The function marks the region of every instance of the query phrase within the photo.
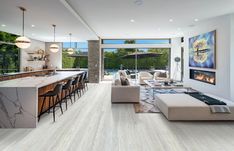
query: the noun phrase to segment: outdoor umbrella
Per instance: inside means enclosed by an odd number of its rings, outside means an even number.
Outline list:
[[[69,55],[69,57],[80,58],[87,58],[89,56],[85,54],[71,54],[73,55]]]
[[[135,58],[137,59],[151,57],[156,57],[162,55],[161,53],[147,52],[136,52],[123,56],[124,59]]]
[[[138,69],[137,64],[137,59],[144,58],[152,57],[156,57],[162,55],[161,53],[149,52],[136,52],[123,56],[124,60],[125,59],[135,58],[135,73],[137,76],[137,67]],[[136,78],[137,80],[137,77]]]

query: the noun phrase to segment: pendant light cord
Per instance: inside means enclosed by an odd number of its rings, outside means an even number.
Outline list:
[[[70,49],[71,47],[71,34],[72,36],[71,32],[69,35],[70,35]]]
[[[53,24],[52,26],[54,27],[54,43],[55,41],[55,31],[56,25]]]
[[[24,35],[24,9],[23,11],[23,27],[22,25],[23,37]]]
[[[23,7],[19,7],[19,8],[22,12],[22,36],[24,36],[24,12],[27,10]]]

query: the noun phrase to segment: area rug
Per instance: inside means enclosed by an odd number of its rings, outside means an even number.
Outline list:
[[[140,86],[140,102],[138,104],[134,104],[134,108],[136,113],[161,113],[156,104],[157,100],[156,96],[154,99],[153,96],[153,89],[148,86]],[[158,94],[169,94],[184,93],[186,90],[182,88],[183,89],[162,89],[154,90],[155,91],[155,95]]]

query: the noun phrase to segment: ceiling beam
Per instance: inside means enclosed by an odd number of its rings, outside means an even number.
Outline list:
[[[89,24],[84,20],[86,19],[83,19],[81,15],[77,12],[67,0],[60,0],[61,3],[75,16],[88,30],[93,33],[97,36],[97,39],[99,39],[99,36],[93,28],[89,26]]]

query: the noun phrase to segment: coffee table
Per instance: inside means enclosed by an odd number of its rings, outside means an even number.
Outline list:
[[[147,80],[144,80],[145,83],[152,88],[153,92],[153,99],[155,99],[155,93],[157,89],[186,89],[188,93],[189,92],[193,90],[191,87],[187,87],[185,86],[180,82],[176,82],[170,83],[167,85],[164,84],[165,81],[148,80]]]

